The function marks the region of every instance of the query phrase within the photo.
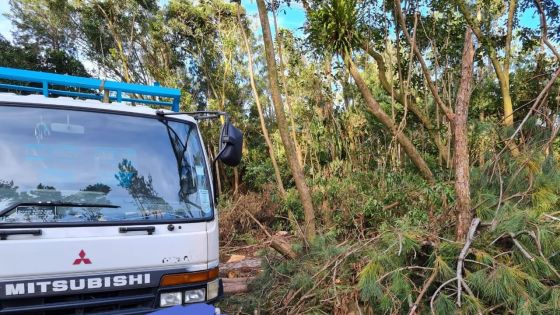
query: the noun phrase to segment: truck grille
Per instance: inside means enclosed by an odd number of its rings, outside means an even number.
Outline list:
[[[22,298],[6,300],[0,300],[0,314],[45,315],[71,315],[94,314],[145,314],[154,310],[156,293],[156,288],[144,288],[138,289],[106,292],[90,293],[36,298]]]

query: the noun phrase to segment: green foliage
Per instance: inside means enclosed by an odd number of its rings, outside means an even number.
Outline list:
[[[81,61],[63,51],[59,50],[48,49],[42,53],[39,46],[32,44],[22,46],[14,45],[0,36],[0,66],[25,69],[30,70],[43,71],[55,73],[75,75],[89,77],[89,75]]]
[[[363,41],[363,36],[359,28],[359,14],[358,1],[354,0],[329,0],[323,2],[320,7],[309,14],[308,19],[308,40],[322,53],[327,52],[345,55],[351,54],[354,48],[359,47]]]
[[[362,308],[371,310],[375,314],[407,313],[429,278],[435,275],[419,305],[420,313],[451,314],[477,314],[489,309],[491,314],[515,313],[520,314],[554,314],[560,302],[560,294],[557,287],[560,282],[558,253],[560,248],[558,219],[551,219],[558,204],[558,188],[547,192],[557,198],[545,198],[551,205],[544,208],[535,207],[535,198],[540,198],[540,187],[559,187],[558,166],[550,159],[537,157],[526,172],[519,172],[519,165],[529,165],[523,160],[503,160],[496,162],[501,170],[502,192],[501,204],[497,212],[494,204],[492,214],[478,230],[465,258],[462,273],[467,288],[462,288],[461,306],[457,306],[456,267],[463,244],[451,240],[453,232],[444,226],[430,227],[430,219],[415,221],[412,209],[399,219],[382,218],[381,222],[393,222],[375,227],[375,237],[358,240],[349,233],[353,240],[337,245],[336,238],[318,238],[307,247],[298,246],[302,256],[295,261],[275,260],[275,254],[267,254],[270,264],[261,279],[263,291],[273,290],[279,297],[266,296],[273,301],[263,307],[278,305],[277,299],[296,294],[303,297],[313,291],[314,296],[303,303],[308,307],[317,307],[315,295],[327,300],[336,291],[339,298],[351,293],[353,287],[358,288]],[[351,179],[333,184],[337,191],[328,198],[338,197],[337,201],[346,204],[348,199],[367,205],[366,193],[358,189],[361,174]],[[472,192],[476,197],[498,202],[500,178],[483,176],[487,170],[482,170],[479,177],[473,177],[474,183],[481,190]],[[385,194],[392,190],[390,175],[370,192],[386,187]],[[532,177],[531,181],[519,186],[511,185],[511,181],[519,181],[519,176]],[[282,310],[302,309],[297,297]],[[320,306],[321,311],[329,313],[337,306],[326,304]],[[433,203],[430,189],[424,189],[427,204]],[[339,230],[352,230],[356,227],[340,228],[344,221],[335,223]],[[332,290],[326,289],[333,286],[332,277],[339,279]],[[402,204],[415,203],[403,197]],[[279,284],[286,279],[292,279],[284,286]],[[371,173],[363,178],[376,178]],[[357,211],[354,216],[365,214]],[[349,189],[346,195],[340,192]]]

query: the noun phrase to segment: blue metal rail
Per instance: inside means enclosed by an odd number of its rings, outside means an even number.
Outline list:
[[[177,89],[162,87],[157,85],[153,86],[125,83],[107,80],[49,73],[43,72],[0,67],[0,79],[21,82],[21,84],[10,84],[0,82],[0,89],[12,90],[42,94],[46,97],[53,95],[74,97],[88,99],[95,99],[106,102],[112,101],[138,103],[150,105],[165,106],[171,107],[173,111],[178,112],[179,108],[181,92]],[[90,90],[90,92],[74,91],[58,89],[59,87]],[[42,85],[42,87],[27,86],[26,83],[37,83]],[[160,98],[167,99],[162,101]]]

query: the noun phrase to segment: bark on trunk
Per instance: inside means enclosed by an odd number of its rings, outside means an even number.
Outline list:
[[[346,63],[351,74],[357,86],[373,114],[376,118],[379,121],[390,131],[397,140],[413,163],[428,182],[433,183],[434,181],[434,176],[424,160],[410,140],[398,127],[395,123],[381,108],[378,102],[374,98],[366,83],[360,74],[357,68],[351,59],[345,56]]]
[[[461,80],[457,96],[455,112],[453,124],[454,134],[454,159],[455,181],[455,189],[457,197],[457,214],[456,237],[457,241],[464,241],[467,235],[473,216],[471,208],[469,177],[468,127],[467,124],[469,104],[472,90],[473,64],[474,51],[471,28],[467,28],[465,35],[462,63]]]
[[[273,145],[269,135],[259,97],[254,78],[253,59],[252,51],[245,30],[244,26],[242,23],[240,15],[241,6],[238,2],[237,13],[238,23],[241,31],[248,60],[248,67],[250,78],[250,83],[258,111],[261,128],[269,153],[270,158],[272,163],[278,190],[280,194],[284,197],[286,193],[283,184],[279,167],[276,158]]]
[[[313,239],[316,234],[314,211],[310,192],[305,180],[303,171],[298,161],[294,144],[289,134],[288,125],[286,118],[280,93],[274,49],[266,7],[264,0],[256,0],[260,18],[266,57],[269,86],[276,115],[279,132],[286,152],[286,156],[303,206],[305,219],[305,234],[308,239]]]

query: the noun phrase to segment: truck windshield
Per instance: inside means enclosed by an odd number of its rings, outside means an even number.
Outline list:
[[[0,225],[12,223],[81,223],[147,221],[183,221],[208,219],[214,217],[207,166],[198,131],[194,124],[181,121],[112,113],[33,107],[0,106]]]

